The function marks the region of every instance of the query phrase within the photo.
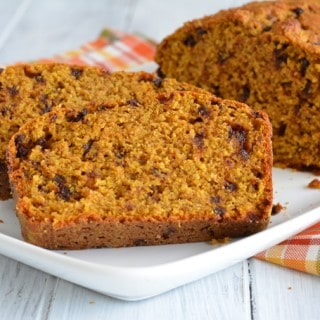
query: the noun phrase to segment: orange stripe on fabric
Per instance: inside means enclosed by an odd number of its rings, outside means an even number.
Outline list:
[[[282,244],[291,245],[320,245],[320,238],[318,239],[314,239],[310,238],[308,239],[304,238],[302,239],[296,238],[292,238],[292,239],[282,242]]]
[[[131,35],[126,35],[121,39],[123,43],[134,49],[135,52],[151,60],[154,58],[155,52],[155,46],[152,45],[142,41],[136,37]]]

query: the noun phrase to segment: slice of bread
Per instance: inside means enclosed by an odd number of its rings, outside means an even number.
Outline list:
[[[273,138],[274,166],[291,167],[299,169],[320,169],[320,51],[320,1],[316,0],[288,1],[267,1],[250,3],[240,7],[222,11],[214,15],[189,22],[162,41],[157,50],[156,59],[161,68],[161,74],[202,87],[223,98],[234,99],[244,102],[254,109],[266,111],[273,125]]]
[[[58,108],[22,126],[10,141],[7,154],[10,181],[15,195],[17,213],[25,240],[36,245],[52,249],[76,249],[98,247],[116,247],[205,241],[217,238],[246,236],[264,229],[268,224],[272,203],[272,177],[271,126],[266,114],[254,111],[244,104],[217,98],[209,94],[187,91],[178,91],[170,93],[161,93],[135,101],[114,101],[93,106],[82,104],[81,108]]]
[[[33,64],[31,65],[16,65],[1,69],[0,76],[0,199],[4,200],[10,198],[10,191],[5,162],[5,151],[10,138],[24,123],[52,110],[58,105],[62,103],[66,106],[70,104],[75,107],[93,102],[97,104],[116,99],[123,99],[134,105],[144,100],[146,96],[152,96],[160,92],[189,89],[198,90],[190,85],[178,83],[174,80],[162,80],[154,75],[143,72],[130,73],[120,72],[111,74],[100,68],[73,66],[61,64]]]

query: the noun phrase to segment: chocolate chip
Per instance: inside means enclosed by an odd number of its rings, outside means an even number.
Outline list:
[[[240,156],[245,160],[248,160],[250,148],[249,148],[247,140],[247,130],[242,126],[237,124],[233,124],[229,130],[229,138],[231,138],[235,140],[238,146]]]
[[[1,75],[4,70],[4,68],[0,68],[0,73]]]
[[[16,96],[19,92],[18,88],[15,86],[11,86],[13,87],[7,87],[7,89],[9,93],[10,96],[12,97]]]
[[[290,81],[286,81],[288,82],[282,82],[281,85],[285,94],[288,95],[292,95],[292,82]]]
[[[147,241],[143,239],[136,239],[133,241],[133,245],[136,246],[143,246],[147,245]]]
[[[232,125],[229,130],[229,138],[234,138],[240,145],[242,147],[245,145],[247,137],[247,131],[243,126],[235,124],[236,125]]]
[[[71,68],[71,72],[72,76],[73,76],[78,80],[81,76],[83,74],[83,70],[81,69]]]
[[[262,31],[265,32],[267,32],[271,30],[272,28],[272,26],[267,26],[263,27]]]
[[[4,117],[9,115],[10,113],[9,109],[6,107],[2,107],[0,110],[0,114]]]
[[[52,137],[52,135],[48,133],[49,134],[47,134],[43,137],[41,137],[35,141],[35,145],[39,145],[42,149],[44,149],[48,148],[48,143],[49,141]]]
[[[197,118],[191,119],[190,118],[189,123],[193,125],[193,124],[198,123],[199,123],[203,122],[203,119],[199,117]]]
[[[35,144],[40,146],[41,148],[45,148],[47,141],[44,137],[37,139],[35,143]]]
[[[56,174],[53,179],[54,182],[58,184],[58,186],[62,185],[66,183],[65,177],[61,175],[57,174]]]
[[[127,152],[123,146],[118,145],[118,146],[115,147],[114,154],[117,157],[115,158],[121,159],[125,158],[125,157],[127,154]]]
[[[259,171],[254,171],[253,173],[255,176],[256,177],[260,179],[263,178],[264,174]]]
[[[245,160],[248,160],[250,156],[248,152],[249,151],[244,150],[246,149],[241,149],[239,152],[240,156]]]
[[[261,112],[252,110],[252,112],[251,113],[254,118],[259,119],[257,118],[262,118],[262,116]]]
[[[216,204],[220,203],[221,199],[221,197],[219,196],[211,196],[210,199],[210,203]]]
[[[196,32],[198,37],[202,37],[204,35],[208,33],[208,31],[202,28],[198,28]]]
[[[198,115],[199,113],[200,117],[204,117],[205,118],[210,116],[210,112],[205,106],[201,105],[198,109]]]
[[[166,76],[163,72],[161,68],[159,67],[156,71],[156,75],[160,78],[165,78]]]
[[[83,108],[80,112],[75,115],[71,115],[67,116],[67,121],[70,122],[78,122],[84,119],[84,118],[88,113],[87,109]]]
[[[260,190],[259,189],[259,183],[258,182],[254,182],[253,184],[252,182],[252,188],[256,191]]]
[[[248,215],[251,222],[259,222],[260,220],[259,214],[258,216],[256,213],[249,213]]]
[[[36,82],[41,83],[45,83],[46,82],[43,76],[39,75],[35,76],[35,78]]]
[[[94,141],[93,139],[89,139],[89,141],[83,145],[84,152],[83,155],[84,156],[89,152],[94,142]]]
[[[300,72],[302,76],[305,76],[307,69],[310,64],[308,60],[305,58],[303,58],[299,60],[301,66],[300,67]]]
[[[225,214],[226,210],[226,209],[220,206],[216,206],[218,207],[213,208],[213,212],[216,214],[221,216]]]
[[[273,52],[273,53],[275,60],[275,65],[276,69],[280,69],[280,68],[283,63],[286,64],[287,64],[288,56],[288,54],[284,52],[288,46],[289,45],[284,45],[283,47],[279,49],[275,49]]]
[[[310,91],[312,84],[311,80],[307,79],[306,85],[305,86],[302,92],[302,97],[304,97],[309,96],[307,95],[311,92]]]
[[[284,136],[287,128],[287,124],[286,124],[282,122],[281,121],[278,131],[278,135],[280,136]]]
[[[67,201],[69,200],[71,196],[71,192],[69,188],[67,187],[65,178],[61,175],[57,174],[53,179],[53,181],[57,184],[59,191],[58,189],[58,194],[63,200]]]
[[[250,95],[250,87],[247,85],[246,85],[242,87],[242,92],[239,98],[240,101],[242,102],[246,102],[248,99]]]
[[[45,80],[41,74],[41,72],[34,71],[30,69],[27,67],[25,67],[24,72],[27,77],[31,78],[36,80],[36,82],[41,83],[45,83]]]
[[[171,226],[170,226],[168,227],[167,227],[166,231],[162,234],[162,238],[166,240],[167,239],[173,234],[177,232],[177,229]]]
[[[156,87],[160,88],[162,84],[163,79],[159,77],[158,77],[154,79],[153,82]]]
[[[42,94],[40,98],[40,101],[42,104],[43,105],[42,114],[50,112],[52,110],[52,106],[53,104],[48,99],[48,95],[46,94]]]
[[[304,10],[301,8],[298,7],[294,9],[291,11],[295,13],[297,18],[299,18],[300,17],[303,12],[304,14]]]
[[[297,116],[299,114],[301,107],[301,106],[302,105],[298,104],[294,106],[294,114]]]
[[[191,47],[195,46],[196,45],[196,41],[193,35],[188,35],[183,41],[184,45]]]
[[[200,149],[204,147],[204,143],[205,133],[203,132],[199,133],[196,133],[196,134],[193,139],[193,141],[196,146],[196,147]]]
[[[54,123],[58,118],[58,116],[55,112],[54,114],[50,115],[50,120],[49,118],[50,123]]]
[[[25,139],[25,135],[21,134],[18,134],[14,139],[17,152],[16,156],[19,158],[26,158],[29,152],[29,148],[24,145],[23,142]]]
[[[233,192],[237,190],[237,185],[231,182],[227,181],[224,184],[224,189],[228,191]]]
[[[130,106],[134,107],[138,107],[139,105],[139,103],[137,99],[134,98],[127,101],[127,102]]]

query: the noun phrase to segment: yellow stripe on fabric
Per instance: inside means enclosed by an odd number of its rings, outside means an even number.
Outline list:
[[[278,245],[276,246],[271,248],[267,250],[265,256],[265,260],[270,262],[282,265],[284,265],[283,254],[285,252],[286,248],[287,247],[282,245]]]
[[[308,273],[317,275],[318,274],[319,274],[317,270],[317,265],[319,264],[318,261],[312,261],[306,260],[305,263],[305,271]]]
[[[315,265],[316,273],[314,274],[320,275],[320,249],[319,247],[318,252],[316,259],[316,263],[315,261],[316,267]]]

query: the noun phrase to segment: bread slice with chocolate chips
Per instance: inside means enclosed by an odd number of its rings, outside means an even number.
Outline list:
[[[320,168],[320,28],[320,2],[313,0],[266,1],[250,3],[240,7],[222,11],[214,15],[188,22],[182,27],[163,40],[158,47],[155,60],[161,67],[160,74],[200,86],[221,97],[245,102],[254,109],[267,111],[273,126],[273,146],[275,166],[303,169]]]
[[[122,99],[136,106],[143,102],[146,96],[152,96],[163,91],[183,90],[188,89],[199,90],[190,85],[178,83],[174,80],[162,80],[154,75],[143,72],[130,73],[120,72],[111,74],[105,70],[94,67],[83,67],[52,63],[48,64],[16,65],[1,69],[0,80],[0,201],[10,198],[10,191],[5,160],[6,147],[12,135],[27,121],[35,118],[54,109],[58,105],[63,103],[66,107],[70,104],[75,107],[90,103],[101,104],[107,100]]]
[[[251,110],[248,106],[232,101],[218,99],[210,94],[187,91],[177,91],[146,95],[144,99],[112,101],[94,106],[82,103],[72,108],[57,108],[23,125],[10,140],[7,156],[10,181],[17,200],[16,209],[25,241],[50,249],[77,249],[97,247],[116,247],[205,241],[217,238],[245,236],[262,230],[268,225],[272,203],[272,188],[271,175],[272,163],[271,140],[271,126],[266,114]],[[154,84],[149,82],[145,85],[153,88]]]

